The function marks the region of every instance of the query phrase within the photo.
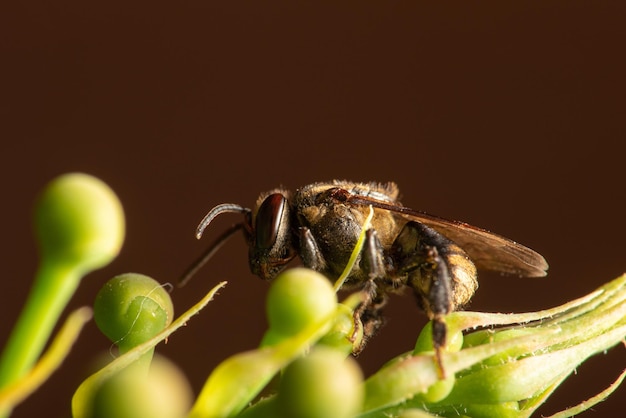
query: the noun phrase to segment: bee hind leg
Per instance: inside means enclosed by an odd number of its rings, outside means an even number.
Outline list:
[[[407,283],[413,290],[418,304],[426,313],[432,322],[432,334],[433,346],[440,376],[445,377],[445,372],[442,362],[442,354],[447,342],[447,328],[444,317],[455,309],[454,282],[450,268],[451,257],[456,257],[461,250],[451,241],[431,228],[418,222],[408,222],[393,243],[392,254],[398,273],[408,275]]]
[[[431,247],[427,252],[427,257],[428,261],[420,276],[425,277],[430,284],[428,291],[425,295],[421,293],[421,288],[411,281],[417,297],[422,300],[422,304],[427,306],[426,311],[431,320],[432,328],[432,335],[433,347],[440,377],[445,379],[446,375],[442,360],[442,355],[446,345],[448,330],[445,321],[445,316],[452,311],[451,278],[446,264],[438,253],[437,247]]]

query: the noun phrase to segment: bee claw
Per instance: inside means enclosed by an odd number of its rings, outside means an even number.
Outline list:
[[[444,380],[447,378],[447,374],[444,367],[442,359],[444,349],[442,347],[438,347],[435,351],[435,364],[437,369],[437,373],[439,380]]]

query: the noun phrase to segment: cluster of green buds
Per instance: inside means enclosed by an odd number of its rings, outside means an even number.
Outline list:
[[[266,306],[269,328],[258,349],[234,355],[219,365],[210,375],[189,416],[193,418],[242,416],[247,418],[260,417],[353,417],[361,408],[363,395],[362,374],[354,359],[347,356],[352,347],[346,349],[351,327],[345,328],[346,318],[352,318],[351,309],[346,309],[346,305],[338,304],[336,294],[327,278],[312,270],[297,268],[281,273],[273,283],[268,294]],[[283,371],[278,394],[248,407],[251,403],[274,377]]]
[[[211,374],[191,413],[191,417],[341,417],[378,418],[399,417],[530,417],[563,380],[588,358],[621,342],[626,334],[626,276],[620,277],[585,297],[553,309],[525,314],[496,314],[469,312],[452,313],[446,320],[450,333],[449,344],[443,356],[444,378],[432,348],[431,328],[428,324],[418,338],[414,351],[400,355],[364,381],[354,360],[346,354],[347,341],[351,341],[352,327],[344,327],[357,298],[346,304],[338,303],[333,307],[334,298],[325,278],[310,270],[292,269],[278,276],[269,293],[267,310],[270,326],[261,348],[230,357]],[[556,415],[561,418],[578,414],[604,399],[622,383],[623,374],[613,385],[595,397]],[[276,394],[253,403],[255,398],[273,377],[282,371]]]
[[[434,354],[430,323],[419,334],[413,351],[399,355],[366,379],[350,354],[362,337],[361,324],[355,322],[354,311],[365,298],[358,292],[339,302],[336,291],[347,277],[363,245],[363,232],[346,269],[334,285],[318,272],[302,268],[287,269],[273,281],[267,296],[266,311],[269,326],[258,348],[230,356],[209,373],[205,385],[195,399],[183,372],[169,361],[155,354],[155,347],[200,312],[225,283],[218,284],[194,306],[175,319],[171,300],[163,285],[149,277],[132,273],[118,275],[105,284],[94,301],[95,323],[120,351],[117,357],[82,383],[72,398],[73,418],[144,418],[298,417],[308,418],[529,417],[583,361],[622,342],[626,333],[626,276],[622,276],[586,296],[553,309],[525,314],[501,314],[458,312],[447,315],[448,341],[443,353]],[[0,415],[8,416],[13,408],[44,381],[61,362],[91,311],[83,308],[71,314],[45,355],[40,353],[67,300],[85,274],[108,263],[120,249],[124,231],[122,206],[110,189],[96,178],[74,173],[54,180],[44,193],[36,213],[43,262],[30,298],[0,361]],[[576,415],[608,397],[624,379],[624,374],[600,394],[554,416],[559,418]]]
[[[97,418],[113,417],[124,418],[140,417],[173,418],[185,416],[191,404],[192,396],[190,386],[183,372],[168,360],[154,353],[155,345],[177,328],[167,329],[172,325],[174,313],[172,301],[164,286],[148,276],[134,273],[128,273],[114,277],[105,284],[99,292],[94,303],[94,318],[100,330],[117,346],[120,356],[114,361],[84,381],[75,394],[72,407],[74,417]]]

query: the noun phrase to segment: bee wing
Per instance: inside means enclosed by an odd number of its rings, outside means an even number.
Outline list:
[[[541,277],[547,274],[548,264],[543,256],[529,248],[509,239],[463,222],[449,220],[411,210],[412,213],[403,212],[402,216],[406,218],[416,220],[431,227],[457,244],[467,253],[478,268],[496,271],[509,274],[527,277]]]
[[[377,208],[389,210],[406,219],[416,221],[427,225],[456,243],[466,252],[478,268],[495,271],[507,274],[529,277],[544,277],[547,273],[548,265],[543,256],[533,250],[504,237],[460,221],[449,220],[401,206],[363,197],[355,197],[350,199],[350,203],[362,205],[371,205]]]

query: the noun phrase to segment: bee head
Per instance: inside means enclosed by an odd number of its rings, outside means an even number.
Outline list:
[[[254,214],[249,220],[248,236],[250,269],[253,273],[264,279],[273,279],[296,254],[293,243],[291,227],[290,207],[286,196],[280,192],[274,192],[261,199]]]

